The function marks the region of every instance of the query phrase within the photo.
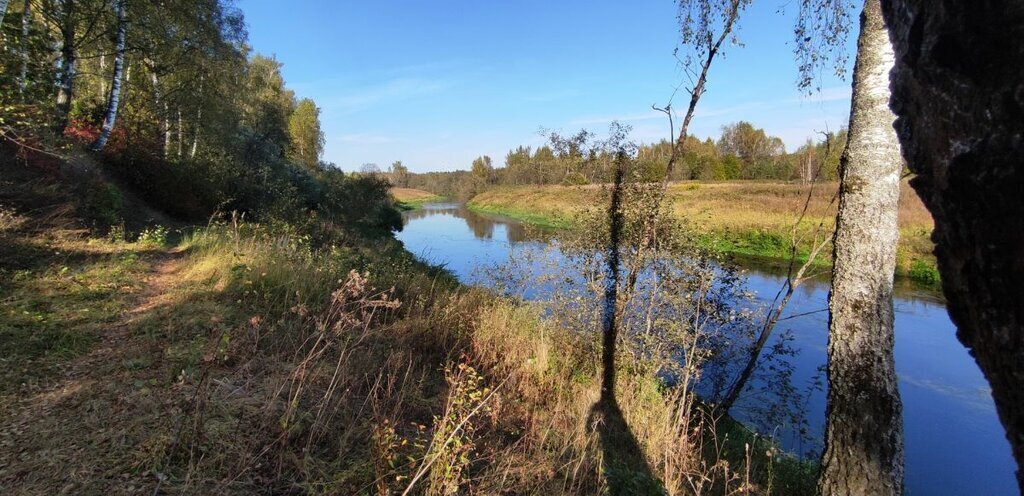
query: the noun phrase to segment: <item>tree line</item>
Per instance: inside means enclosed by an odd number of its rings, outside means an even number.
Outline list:
[[[687,136],[677,161],[668,176],[670,181],[693,180],[777,180],[809,182],[837,180],[838,176],[839,155],[846,142],[846,129],[825,133],[817,140],[810,138],[794,152],[787,153],[782,140],[744,120],[723,127],[718,140]],[[608,167],[609,160],[587,159],[581,145],[594,136],[586,130],[568,137],[562,137],[555,133],[548,134],[548,143],[538,147],[520,146],[506,153],[503,166],[495,166],[490,156],[480,156],[473,161],[468,170],[443,172],[411,173],[398,162],[398,173],[392,165],[391,177],[395,185],[423,189],[455,198],[468,198],[490,186],[521,185],[567,185],[606,184],[614,181],[614,169]],[[643,144],[638,147],[636,161],[632,161],[630,174],[643,180],[658,181],[666,175],[674,144],[667,139],[653,144]]]
[[[0,54],[0,131],[3,145],[33,164],[73,157],[75,150],[88,147],[104,170],[125,185],[142,191],[147,199],[180,218],[201,219],[218,210],[243,212],[255,218],[307,219],[309,211],[319,213],[319,218],[350,224],[365,232],[385,233],[401,226],[382,179],[345,174],[331,164],[321,162],[324,138],[315,101],[297,97],[285,84],[279,60],[254,53],[248,43],[243,14],[227,0],[170,0],[159,3],[131,0],[15,0],[0,19],[3,45]],[[356,197],[367,208],[352,208]]]

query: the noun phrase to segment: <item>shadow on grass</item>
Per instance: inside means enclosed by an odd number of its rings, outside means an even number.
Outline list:
[[[665,494],[664,488],[652,471],[635,436],[631,431],[615,399],[611,397],[602,399],[593,405],[590,414],[590,425],[596,425],[603,456],[603,475],[611,495],[658,495]]]

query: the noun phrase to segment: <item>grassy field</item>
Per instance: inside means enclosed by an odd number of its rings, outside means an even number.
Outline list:
[[[671,184],[669,192],[675,213],[689,221],[700,234],[704,244],[720,252],[770,259],[788,259],[794,225],[808,197],[809,186],[778,182],[732,181],[728,182],[683,182]],[[470,208],[480,211],[505,215],[538,225],[564,228],[573,226],[577,217],[588,209],[605,209],[601,185],[581,186],[529,186],[496,188],[477,195],[469,203]],[[930,236],[933,226],[930,214],[910,187],[904,183],[901,193],[899,214],[900,242],[898,249],[897,275],[933,285],[938,279]],[[832,200],[836,192],[837,183],[817,184],[811,192],[806,216],[797,229],[799,255],[806,258],[811,244],[810,235],[820,223],[829,231],[833,228],[836,205]],[[830,257],[827,253],[817,259],[819,264],[828,264]]]
[[[411,210],[422,207],[423,204],[433,202],[444,200],[444,197],[422,190],[410,188],[392,188],[391,193],[399,203],[400,207],[406,210]]]

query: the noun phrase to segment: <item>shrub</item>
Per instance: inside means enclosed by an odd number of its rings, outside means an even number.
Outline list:
[[[156,247],[162,247],[167,244],[169,231],[166,227],[157,225],[143,230],[139,235],[136,243]]]
[[[940,276],[937,268],[920,259],[914,259],[911,263],[909,275],[915,281],[930,285],[934,285],[940,283]]]
[[[119,189],[115,186],[97,179],[86,183],[84,194],[84,207],[88,217],[106,226],[114,225],[120,220],[123,204],[123,198]]]

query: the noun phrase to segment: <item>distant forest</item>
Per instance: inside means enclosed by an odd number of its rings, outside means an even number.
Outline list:
[[[810,139],[793,153],[787,153],[782,140],[747,122],[741,121],[724,127],[718,140],[688,137],[679,161],[671,174],[671,180],[798,180],[804,182],[837,179],[840,154],[846,143],[847,130],[823,134],[818,141]],[[535,148],[520,146],[506,154],[503,166],[496,166],[490,156],[482,156],[475,159],[468,170],[420,173],[411,173],[398,161],[389,168],[390,179],[396,186],[418,188],[454,198],[469,198],[491,186],[543,184],[579,185],[611,182],[613,172],[609,167],[610,161],[587,156],[580,145],[590,136],[588,132],[583,131],[566,139],[552,135],[548,144]],[[635,179],[657,181],[664,176],[673,145],[671,141],[663,140],[654,144],[640,145],[633,174]]]

